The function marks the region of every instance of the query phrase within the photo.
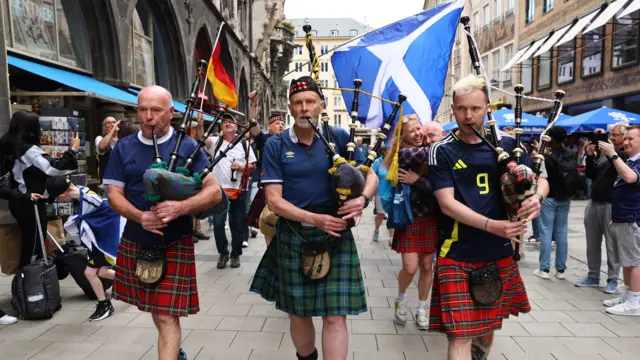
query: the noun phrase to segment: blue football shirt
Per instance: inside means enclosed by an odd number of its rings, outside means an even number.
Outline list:
[[[621,223],[628,222],[636,222],[640,227],[640,155],[637,155],[627,160],[627,164],[638,176],[638,181],[630,184],[621,179],[619,175],[617,177],[613,187],[612,198],[612,221]]]
[[[103,184],[119,186],[124,188],[125,196],[129,202],[139,210],[148,212],[155,203],[144,198],[145,189],[143,181],[144,172],[152,165],[155,156],[152,141],[144,138],[140,131],[136,134],[128,136],[118,141],[111,154],[104,178]],[[191,236],[193,231],[193,221],[191,216],[182,216],[172,221],[160,231],[164,233],[164,237],[144,230],[140,224],[133,221],[127,221],[123,235],[128,240],[136,243],[146,245],[163,244]],[[164,160],[168,161],[177,141],[177,134],[171,127],[169,132],[164,136],[158,139],[158,146],[160,154]],[[179,149],[177,167],[183,166],[186,159],[193,151],[197,145],[196,141],[185,136]],[[200,150],[191,169],[194,172],[200,172],[209,165],[209,161],[204,151]]]

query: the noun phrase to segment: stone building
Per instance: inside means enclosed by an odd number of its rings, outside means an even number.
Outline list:
[[[525,94],[552,99],[557,88],[565,91],[563,113],[574,116],[603,106],[639,113],[640,109],[640,72],[639,63],[640,1],[634,0],[603,1],[599,0],[520,0],[521,11],[517,15],[517,26],[519,30],[519,45],[515,62],[510,70],[518,75],[514,75],[525,87]],[[537,101],[523,100],[523,110],[530,113],[546,116],[551,107],[550,103]]]
[[[92,140],[101,132],[101,120],[110,114],[118,119],[136,121],[135,96],[142,87],[152,84],[164,86],[173,93],[176,111],[182,111],[197,73],[197,62],[203,59],[208,61],[220,24],[225,21],[239,99],[236,110],[246,114],[248,110],[248,95],[251,89],[261,88],[263,95],[260,107],[263,122],[273,109],[282,109],[282,82],[277,80],[287,68],[293,51],[293,33],[279,24],[284,17],[284,0],[0,0],[2,17],[0,21],[0,67],[7,76],[0,77],[0,131],[5,132],[12,112],[21,108],[38,111],[41,116],[73,116],[85,118],[87,125],[86,135],[88,151],[93,151]],[[204,94],[198,94],[197,104],[203,97],[206,108],[219,104],[213,97],[210,84]],[[89,178],[95,178],[94,156],[87,156]]]

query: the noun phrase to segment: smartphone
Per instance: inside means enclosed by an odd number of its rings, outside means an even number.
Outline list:
[[[593,143],[597,145],[598,145],[600,141],[604,142],[608,142],[608,135],[605,133],[600,133],[598,134],[594,134]]]

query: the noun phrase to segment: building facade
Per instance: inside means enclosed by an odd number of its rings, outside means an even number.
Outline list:
[[[640,70],[639,65],[640,12],[636,10],[624,16],[626,8],[633,0],[604,1],[598,0],[520,0],[521,10],[517,18],[520,37],[518,52],[520,56],[512,70],[517,69],[519,81],[525,86],[525,94],[553,100],[556,89],[565,90],[563,113],[573,116],[605,106],[632,112],[640,113]],[[524,99],[523,110],[530,113],[546,116],[551,108],[550,103]]]
[[[355,37],[365,34],[373,29],[352,19],[346,18],[310,18],[306,19],[293,19],[285,20],[293,25],[295,33],[294,37],[295,46],[294,55],[288,69],[290,73],[284,77],[287,85],[292,79],[310,75],[309,53],[306,47],[304,25],[308,24],[312,26],[313,43],[320,62],[320,86],[327,88],[339,88],[338,83],[331,64],[331,51]],[[331,125],[347,129],[351,119],[349,111],[351,104],[345,104],[341,92],[334,90],[324,90],[327,112],[330,118]],[[293,120],[287,113],[286,122],[287,127],[292,124]],[[341,84],[345,87],[353,88],[353,84]]]
[[[170,90],[176,102],[186,102],[197,71],[198,60],[209,60],[220,24],[225,22],[239,100],[236,110],[247,114],[249,89],[260,89],[263,94],[260,110],[264,122],[273,109],[282,108],[279,96],[286,92],[281,81],[273,82],[284,74],[293,52],[293,31],[282,30],[280,24],[284,16],[284,0],[0,0],[1,16],[0,23],[0,67],[7,75],[0,78],[0,132],[5,133],[13,110],[24,109],[37,111],[41,116],[73,116],[85,118],[87,124],[86,137],[90,141],[101,132],[101,120],[108,115],[121,120],[136,121],[135,96],[141,88],[155,83]],[[213,97],[210,84],[204,94],[199,90],[197,104],[203,99],[206,107],[221,105]],[[95,158],[88,156],[89,176],[95,178]]]
[[[500,71],[514,56],[518,41],[518,30],[516,16],[518,12],[518,0],[467,0],[462,15],[470,17],[470,26],[475,38],[483,67],[488,80],[493,86],[513,92],[514,80],[512,73]],[[451,110],[452,98],[452,88],[455,83],[471,73],[475,74],[470,57],[468,40],[461,23],[456,33],[456,37],[449,64],[448,72],[445,84],[445,93],[434,120],[444,124],[454,120]],[[491,95],[492,102],[496,107],[509,104],[513,101],[512,97],[498,91],[493,91]],[[427,0],[424,5],[425,9],[439,5],[447,1],[440,0],[432,1]]]

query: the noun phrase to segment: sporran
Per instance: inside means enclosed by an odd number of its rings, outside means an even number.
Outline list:
[[[166,254],[167,246],[142,246],[138,252],[136,259],[136,275],[141,283],[146,287],[154,287],[163,280],[166,273],[167,266],[166,261]]]
[[[499,270],[496,264],[494,263],[481,268],[469,271],[469,289],[472,299],[477,303],[481,305],[491,305],[501,298],[502,294],[502,283]]]

